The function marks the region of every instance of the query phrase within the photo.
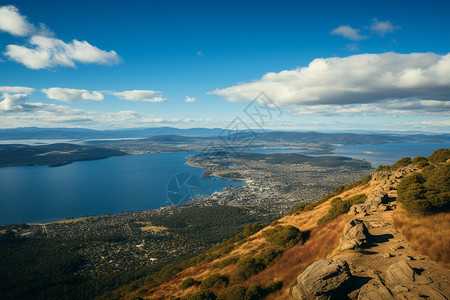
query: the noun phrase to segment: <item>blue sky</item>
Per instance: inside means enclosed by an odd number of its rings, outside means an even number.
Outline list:
[[[168,126],[183,127],[225,127],[238,116],[251,127],[255,127],[244,112],[245,107],[262,92],[269,96],[271,103],[281,108],[284,113],[267,121],[264,126],[268,129],[309,130],[411,130],[448,132],[450,104],[450,5],[447,1],[262,1],[42,1],[1,1],[0,8],[0,128],[27,126],[109,128]]]

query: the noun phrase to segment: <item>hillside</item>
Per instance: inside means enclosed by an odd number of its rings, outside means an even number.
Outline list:
[[[436,152],[427,159],[405,159],[360,181],[345,187],[338,187],[328,196],[315,203],[301,205],[277,221],[262,229],[259,225],[247,226],[246,231],[232,239],[213,248],[206,253],[179,266],[154,275],[108,294],[106,298],[147,299],[346,299],[448,299],[450,295],[449,247],[450,243],[448,201],[448,189],[437,190],[433,182],[440,180],[448,185],[450,157],[446,149]],[[397,190],[399,185],[420,174],[425,177],[422,192],[439,196],[429,198],[432,203],[438,197],[441,209],[440,213],[426,211],[419,213],[397,202],[409,188]],[[421,235],[414,235],[406,230],[411,227]],[[166,276],[164,280],[156,280],[162,273]]]
[[[19,166],[27,166],[44,165],[54,167],[69,164],[75,161],[79,161],[101,159],[116,156],[122,156],[127,154],[118,150],[70,144],[64,144],[55,144],[38,146],[16,145],[0,145],[0,167]]]

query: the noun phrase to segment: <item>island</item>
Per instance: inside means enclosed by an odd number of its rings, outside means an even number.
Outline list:
[[[120,150],[81,145],[62,143],[57,143],[57,144],[33,146],[17,144],[0,145],[0,167],[21,166],[36,166],[40,165],[52,167],[66,165],[76,161],[80,161],[102,159],[110,157],[127,155],[128,154]]]

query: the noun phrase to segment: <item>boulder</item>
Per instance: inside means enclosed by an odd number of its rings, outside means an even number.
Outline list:
[[[340,242],[340,246],[339,246],[341,250],[347,250],[361,248],[368,243],[368,238],[370,235],[366,226],[362,220],[354,219],[347,223],[344,229],[343,235],[341,237]]]
[[[387,195],[381,192],[375,192],[371,194],[370,194],[364,203],[365,206],[368,211],[376,211],[378,210],[380,205],[385,203],[386,196]]]
[[[335,299],[340,299],[341,296],[346,295],[348,287],[350,283],[351,275],[348,263],[342,259],[331,260],[323,260],[315,262],[310,266],[301,274],[297,278],[297,283],[292,290],[292,297],[297,300],[314,299],[322,300]]]
[[[407,284],[413,282],[415,279],[415,272],[405,260],[402,260],[397,263],[390,265],[387,270],[387,277],[388,281],[392,284]]]
[[[351,206],[349,212],[350,215],[356,215],[360,214],[365,215],[367,212],[366,206],[363,204],[358,204]]]
[[[389,290],[383,285],[381,281],[377,279],[372,279],[374,280],[371,280],[363,286],[361,288],[358,295],[358,300],[393,300],[394,298]]]

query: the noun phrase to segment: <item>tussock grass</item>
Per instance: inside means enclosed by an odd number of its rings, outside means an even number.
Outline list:
[[[298,275],[310,264],[315,261],[325,258],[330,251],[337,247],[345,222],[341,216],[329,222],[315,228],[311,232],[310,239],[303,245],[299,244],[286,251],[273,265],[249,279],[248,283],[252,282],[263,283],[273,280],[281,280],[283,283],[283,287],[289,286]]]
[[[428,256],[433,260],[445,263],[446,265],[450,265],[450,212],[436,214],[429,216],[414,216],[408,215],[406,211],[399,207],[395,212],[393,216],[394,222],[394,226],[403,233],[414,249]]]

